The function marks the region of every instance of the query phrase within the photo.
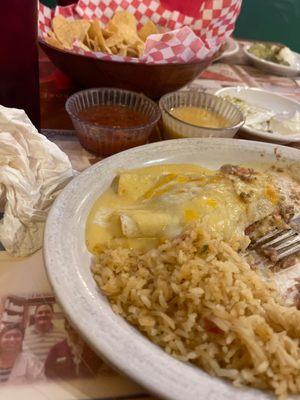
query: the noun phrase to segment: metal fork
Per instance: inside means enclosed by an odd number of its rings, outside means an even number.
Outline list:
[[[273,261],[278,261],[284,258],[295,254],[300,252],[300,216],[293,219],[290,223],[290,228],[286,229],[275,229],[251,244],[251,248],[257,248],[261,250],[265,254],[271,255],[271,260],[273,257]]]

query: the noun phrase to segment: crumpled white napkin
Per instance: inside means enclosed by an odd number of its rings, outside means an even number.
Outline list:
[[[8,108],[0,106],[0,211],[4,212],[3,218],[0,222],[0,241],[8,253],[15,256],[27,256],[42,247],[44,226],[48,212],[53,201],[65,185],[73,176],[72,166],[67,156],[53,143],[37,131],[23,110]]]

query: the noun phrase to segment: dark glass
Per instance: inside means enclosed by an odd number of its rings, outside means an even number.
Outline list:
[[[40,127],[39,77],[38,64],[37,29],[37,0],[0,0],[0,7],[0,104],[8,107],[12,107],[24,109],[34,125],[38,128]]]

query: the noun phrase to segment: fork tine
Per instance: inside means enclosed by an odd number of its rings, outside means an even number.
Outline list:
[[[289,240],[284,240],[284,241],[277,244],[277,245],[271,247],[273,248],[277,251],[283,249],[284,249],[294,244],[295,245],[299,242],[300,244],[300,235],[295,232],[294,231],[294,235],[289,238],[287,239]]]
[[[270,232],[264,236],[254,242],[253,245],[256,245],[254,246],[264,243],[266,241],[271,239],[278,235],[280,232],[284,232],[283,230],[275,229],[275,230]]]
[[[280,260],[288,256],[295,254],[300,251],[300,243],[295,246],[293,246],[282,252],[278,253],[277,258],[277,260]]]
[[[253,241],[249,247],[251,249],[258,248],[258,251],[262,251],[262,253],[271,259],[274,258],[278,261],[284,258],[297,253],[300,252],[300,216],[295,218],[291,221],[289,229],[275,229],[259,239],[257,241]]]
[[[295,234],[296,233],[292,230],[287,230],[289,231],[283,231],[273,239],[269,241],[268,241],[261,246],[263,248],[267,246],[267,247],[274,246],[275,244],[287,239]]]

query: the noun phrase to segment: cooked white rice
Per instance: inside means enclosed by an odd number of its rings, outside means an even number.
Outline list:
[[[289,393],[300,393],[300,312],[294,307],[284,306],[271,279],[268,281],[256,271],[252,270],[245,260],[227,244],[219,240],[210,238],[192,225],[179,237],[143,254],[137,251],[120,248],[116,249],[106,249],[99,255],[97,263],[93,268],[96,281],[111,303],[114,311],[124,317],[172,356],[184,361],[191,361],[213,375],[230,379],[237,385],[246,384],[257,388],[273,390],[279,398],[284,398]]]

